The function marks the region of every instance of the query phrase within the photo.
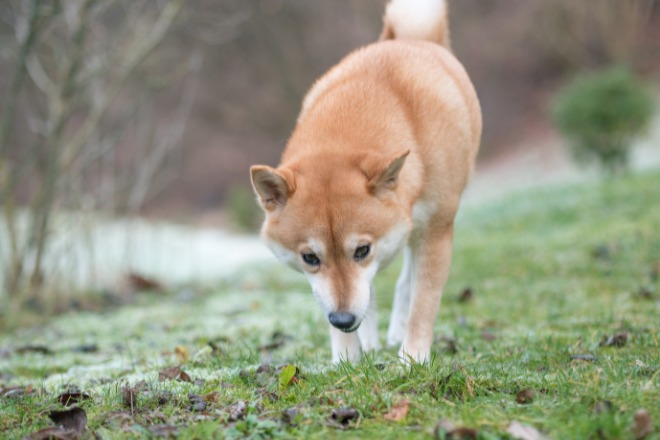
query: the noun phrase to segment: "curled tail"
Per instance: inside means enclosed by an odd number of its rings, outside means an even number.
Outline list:
[[[380,37],[381,40],[396,39],[410,39],[431,41],[450,49],[449,27],[446,0],[391,0],[386,7],[383,30]]]

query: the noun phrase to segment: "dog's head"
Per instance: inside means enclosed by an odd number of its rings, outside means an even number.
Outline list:
[[[397,181],[409,151],[405,151],[388,157],[337,157],[333,155],[306,157],[276,169],[266,166],[252,166],[251,171],[252,183],[266,216],[261,235],[278,259],[304,274],[310,282],[313,292],[331,324],[343,331],[350,332],[358,328],[369,307],[372,280],[378,270],[391,261],[406,241],[410,230],[409,210],[401,204],[397,192]]]

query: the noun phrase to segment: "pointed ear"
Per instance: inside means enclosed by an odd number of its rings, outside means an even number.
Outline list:
[[[252,185],[259,199],[264,210],[268,212],[283,208],[293,192],[293,177],[291,173],[287,171],[279,171],[269,166],[255,165],[250,168]]]
[[[396,186],[399,174],[411,150],[406,150],[377,165],[375,173],[371,174],[368,185],[372,192],[376,193],[383,190],[393,190]]]

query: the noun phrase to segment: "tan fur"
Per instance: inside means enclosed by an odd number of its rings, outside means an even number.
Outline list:
[[[262,233],[266,240],[289,252],[291,264],[331,291],[321,293],[329,311],[362,311],[364,288],[356,287],[355,281],[372,262],[380,269],[388,262],[379,260],[379,250],[392,244],[379,242],[397,227],[405,227],[404,241],[410,247],[412,292],[401,354],[422,361],[428,358],[433,335],[433,325],[450,266],[453,223],[478,150],[481,132],[481,114],[476,94],[462,66],[446,47],[426,41],[408,40],[385,40],[355,51],[319,79],[306,96],[298,121],[277,169],[258,165],[251,169],[253,184],[267,214]],[[348,244],[351,239],[378,245],[364,261],[354,261],[353,254],[356,243]],[[447,18],[443,16],[428,39],[448,44]],[[322,253],[321,267],[308,267],[296,256],[309,252]],[[396,19],[386,15],[383,37],[396,37]],[[345,342],[333,336],[333,353],[336,357],[334,345],[345,344],[347,353],[353,352],[355,341]]]

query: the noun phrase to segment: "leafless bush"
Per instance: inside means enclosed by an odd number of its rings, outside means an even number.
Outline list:
[[[181,41],[170,36],[181,31],[181,21],[195,19],[184,7],[184,0],[79,0],[54,1],[27,0],[7,2],[0,7],[0,14],[11,27],[11,35],[2,35],[12,43],[1,55],[14,70],[6,73],[11,79],[4,87],[0,120],[0,199],[3,215],[0,226],[0,262],[5,295],[0,290],[0,300],[38,295],[44,284],[44,257],[51,243],[54,218],[61,212],[97,212],[134,214],[176,173],[181,153],[181,141],[197,90],[197,75],[202,63],[202,54],[193,47],[182,47]],[[215,21],[212,26],[196,28],[207,38],[228,38],[228,30],[235,24]]]

